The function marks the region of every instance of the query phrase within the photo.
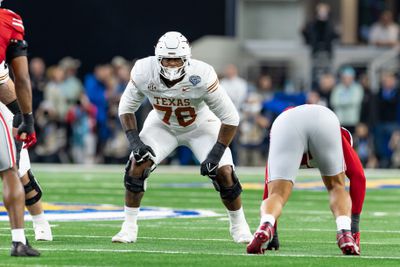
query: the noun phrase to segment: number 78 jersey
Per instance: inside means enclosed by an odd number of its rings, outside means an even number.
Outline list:
[[[186,74],[183,79],[172,87],[167,87],[160,77],[157,58],[153,56],[138,60],[133,68],[131,72],[131,80],[127,86],[121,98],[119,106],[119,115],[136,112],[145,97],[147,97],[155,110],[159,119],[167,126],[176,130],[190,130],[196,127],[203,121],[213,117],[210,110],[225,124],[238,126],[239,121],[239,116],[237,111],[231,100],[225,91],[220,85],[214,68],[202,61],[191,59],[189,64],[185,69]]]

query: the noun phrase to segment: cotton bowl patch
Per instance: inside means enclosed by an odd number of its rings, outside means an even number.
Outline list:
[[[43,203],[43,207],[46,215],[49,221],[82,221],[105,220],[124,220],[124,213],[123,208],[118,206],[105,204],[101,205],[95,204],[82,204],[60,203]],[[170,208],[150,207],[141,207],[138,219],[141,220],[151,219],[174,218],[211,217],[217,217],[221,215],[209,210],[175,210]],[[0,203],[0,221],[8,221],[7,213],[3,203]],[[25,211],[25,220],[30,222],[31,218]]]

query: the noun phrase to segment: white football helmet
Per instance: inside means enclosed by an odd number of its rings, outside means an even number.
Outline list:
[[[176,80],[180,78],[185,75],[185,68],[189,65],[189,61],[191,56],[191,48],[185,36],[178,32],[172,31],[166,33],[159,39],[155,48],[155,55],[158,61],[159,73],[165,78],[171,81]],[[178,58],[182,59],[183,63],[182,67],[165,67],[161,64],[162,58]]]

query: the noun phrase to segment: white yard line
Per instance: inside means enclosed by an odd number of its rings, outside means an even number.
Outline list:
[[[261,257],[257,255],[250,255],[243,253],[223,253],[207,252],[199,251],[201,252],[191,251],[185,251],[151,250],[129,249],[93,249],[81,248],[77,249],[69,248],[37,248],[41,251],[49,251],[62,252],[60,251],[69,252],[98,252],[121,253],[138,253],[161,254],[174,254],[197,255],[224,256],[240,256]],[[265,257],[282,257],[305,258],[343,258],[347,260],[358,259],[383,259],[400,260],[400,256],[387,256],[389,257],[381,256],[366,256],[352,257],[341,255],[321,255],[299,254],[281,254],[276,252],[272,253],[267,252]],[[5,250],[7,251],[11,248],[7,247],[0,247],[0,250]]]
[[[214,238],[186,238],[164,237],[138,237],[138,239],[149,240],[156,240],[179,241],[200,241],[225,242],[229,242],[229,243],[233,242],[232,239]],[[110,236],[104,235],[69,235],[57,234],[54,235],[56,239],[60,237],[65,238],[74,238],[95,239],[111,239],[111,234]],[[399,245],[398,243],[372,242],[364,242],[363,240],[362,245],[389,245],[387,246]],[[312,241],[312,243],[317,244],[337,244],[333,241]],[[304,240],[283,240],[284,243],[304,243]],[[11,236],[8,234],[0,234],[0,236]],[[32,234],[27,236],[33,236]]]

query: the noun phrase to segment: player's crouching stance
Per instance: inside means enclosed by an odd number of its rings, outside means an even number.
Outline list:
[[[362,164],[357,153],[352,147],[353,143],[351,133],[346,129],[342,127],[341,130],[341,139],[343,152],[346,168],[345,173],[350,182],[349,188],[350,188],[349,192],[352,204],[351,225],[351,231],[354,239],[361,252],[360,241],[360,227],[359,227],[366,190],[366,178]],[[312,156],[309,151],[303,155],[300,168],[318,168],[318,166],[314,159],[313,154]],[[277,220],[275,223],[275,231],[273,239],[268,245],[267,250],[279,250],[279,241],[277,228]],[[268,196],[268,183],[269,179],[268,174],[268,166],[265,173],[265,181],[263,199],[264,201]]]
[[[146,188],[146,180],[156,165],[169,155],[177,146],[182,145],[189,146],[201,163],[201,174],[210,178],[216,190],[220,192],[221,199],[227,209],[230,221],[230,232],[235,242],[242,243],[248,243],[252,238],[242,207],[240,195],[242,190],[239,180],[234,171],[231,153],[227,147],[234,136],[239,120],[238,113],[224,89],[220,87],[216,73],[211,66],[201,61],[190,59],[191,50],[186,38],[178,32],[168,32],[160,38],[156,46],[155,56],[145,58],[137,61],[131,73],[131,80],[121,98],[119,109],[120,119],[132,149],[131,155],[127,165],[124,180],[126,189],[125,200],[125,219],[120,232],[112,238],[113,242],[127,243],[136,241],[138,232],[137,219],[141,200]],[[139,135],[137,128],[135,113],[146,96],[155,108],[149,114]]]
[[[310,152],[316,161],[324,183],[329,193],[331,210],[336,219],[337,229],[337,244],[345,255],[360,255],[359,248],[351,233],[351,202],[349,194],[345,189],[344,157],[342,148],[340,124],[335,114],[330,110],[322,106],[314,105],[303,105],[284,112],[276,119],[271,128],[270,143],[270,149],[268,159],[268,173],[269,181],[268,185],[269,197],[262,202],[260,226],[254,235],[253,239],[247,247],[247,253],[254,254],[262,254],[268,247],[269,243],[273,240],[275,223],[288,199],[291,193],[295,178],[304,153]]]

